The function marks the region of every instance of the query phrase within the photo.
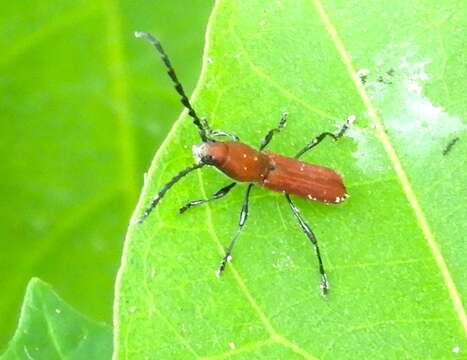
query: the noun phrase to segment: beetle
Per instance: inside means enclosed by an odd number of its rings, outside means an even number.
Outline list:
[[[161,43],[152,34],[145,32],[135,32],[135,36],[146,40],[155,47],[167,69],[168,74],[181,98],[181,103],[188,109],[188,114],[197,128],[202,142],[193,146],[193,154],[196,162],[182,170],[161,188],[141,214],[137,222],[141,224],[150,214],[170,188],[189,173],[205,166],[213,166],[235,181],[220,189],[207,199],[193,200],[179,209],[181,214],[193,207],[223,198],[239,183],[248,183],[246,190],[237,229],[233,235],[217,270],[215,275],[220,276],[226,267],[227,262],[232,261],[232,251],[238,237],[248,217],[248,207],[250,192],[254,184],[269,190],[283,193],[299,225],[313,246],[317,257],[320,275],[320,287],[324,296],[329,291],[329,284],[316,237],[289,195],[295,195],[310,200],[331,204],[338,204],[343,202],[348,196],[341,176],[334,170],[323,166],[307,163],[300,160],[302,156],[315,147],[327,137],[337,140],[342,137],[352,123],[357,118],[353,115],[349,116],[341,128],[337,133],[324,132],[315,137],[292,158],[270,152],[264,151],[272,139],[274,134],[280,132],[286,125],[288,114],[283,113],[277,127],[267,133],[257,150],[252,147],[241,142],[236,135],[228,132],[211,129],[206,119],[199,117],[190,102]],[[223,137],[228,137],[227,141],[218,140]]]

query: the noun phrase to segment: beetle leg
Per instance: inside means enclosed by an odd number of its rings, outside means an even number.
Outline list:
[[[212,130],[206,118],[202,117],[200,120],[202,125],[206,130],[206,132],[209,138],[213,140],[216,138],[221,137],[227,137],[231,139],[233,141],[238,142],[240,141],[239,137],[235,134],[230,132],[218,130]]]
[[[295,157],[297,159],[316,146],[323,140],[327,137],[327,136],[332,138],[336,141],[345,134],[345,133],[355,119],[354,115],[348,117],[346,121],[341,128],[336,134],[328,132],[324,132],[318,135],[296,154]]]
[[[289,114],[285,112],[281,114],[281,118],[277,127],[273,129],[270,130],[266,135],[262,141],[260,146],[259,149],[261,151],[267,146],[272,139],[274,133],[280,132],[286,125],[288,115]]]
[[[244,202],[241,209],[238,227],[232,238],[228,247],[227,247],[225,255],[222,260],[216,272],[216,276],[220,276],[224,270],[227,263],[231,261],[232,257],[232,250],[239,235],[247,219],[248,215],[248,209],[249,195],[253,184],[249,184],[245,194]]]
[[[324,268],[317,240],[313,232],[310,227],[305,221],[302,216],[299,209],[295,205],[290,198],[287,193],[285,196],[289,204],[294,215],[298,221],[301,228],[311,242],[315,250],[319,265],[319,270],[321,277],[320,287],[322,291],[323,296],[326,296],[329,289],[329,281],[328,283],[326,272]]]
[[[233,182],[222,188],[216,192],[211,197],[207,199],[203,199],[195,200],[191,201],[179,209],[180,214],[184,213],[184,212],[192,207],[210,202],[210,201],[219,199],[223,197],[228,194],[231,189],[238,183],[234,182]]]
[[[236,134],[229,132],[218,130],[212,130],[209,135],[212,137],[210,138],[226,137],[230,138],[232,141],[239,142],[240,140],[238,136]]]

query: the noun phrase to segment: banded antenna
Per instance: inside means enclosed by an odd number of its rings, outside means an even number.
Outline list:
[[[193,122],[197,127],[199,131],[199,134],[203,142],[207,142],[209,140],[207,134],[208,131],[207,126],[207,122],[205,119],[201,120],[196,113],[189,100],[180,82],[177,77],[174,69],[172,65],[168,56],[164,50],[160,42],[154,36],[147,32],[135,32],[135,37],[144,39],[154,46],[160,55],[161,58],[167,68],[167,72],[171,79],[174,84],[176,90],[181,97],[181,102],[188,110],[188,114],[193,120]]]

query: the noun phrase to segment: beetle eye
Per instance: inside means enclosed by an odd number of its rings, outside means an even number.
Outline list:
[[[212,165],[215,164],[215,158],[211,155],[204,155],[201,160],[202,160],[203,163]]]

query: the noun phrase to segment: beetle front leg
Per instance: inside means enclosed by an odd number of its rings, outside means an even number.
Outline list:
[[[195,206],[201,205],[207,203],[211,201],[220,199],[227,195],[230,191],[237,183],[233,182],[217,191],[217,192],[213,194],[211,198],[195,200],[191,201],[179,209],[180,214],[184,213],[187,210]]]
[[[223,137],[227,137],[231,139],[231,140],[235,142],[239,142],[240,141],[239,137],[235,134],[230,132],[218,130],[212,130],[210,133],[211,138],[215,139],[216,138]]]

